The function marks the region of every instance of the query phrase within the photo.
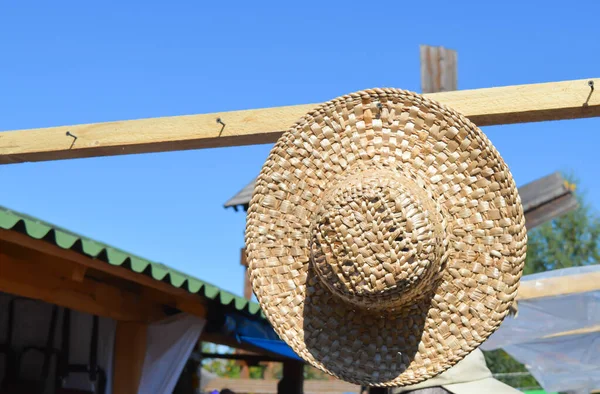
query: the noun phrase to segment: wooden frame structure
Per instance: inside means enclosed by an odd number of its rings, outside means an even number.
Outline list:
[[[164,316],[163,306],[168,305],[198,316],[206,316],[206,307],[199,299],[138,274],[116,267],[104,265],[71,252],[6,231],[0,231],[0,259],[1,265],[0,290],[103,316],[118,319],[115,363],[114,394],[132,394],[136,392],[140,377],[146,328],[149,323]],[[315,105],[299,105],[283,107],[183,116],[2,132],[0,136],[0,164],[6,164],[78,158],[242,145],[272,143],[303,114],[313,109]],[[462,113],[479,126],[508,124],[594,117],[600,116],[600,92],[595,91],[595,86],[600,86],[600,78],[436,93],[425,95]],[[571,284],[556,284],[548,291],[575,291],[582,286],[600,288],[600,279],[594,278]],[[25,267],[43,273],[44,281],[26,273]],[[525,289],[520,295],[521,299],[535,297],[535,289]]]
[[[65,249],[44,238],[37,239],[19,231],[0,228],[0,292],[41,301],[80,312],[116,320],[112,388],[114,394],[137,394],[146,350],[146,337],[148,325],[175,313],[184,312],[208,320],[216,306],[198,294],[193,294],[182,288],[175,287],[165,282],[120,266],[116,266],[70,249]],[[232,342],[229,336],[215,331],[202,335],[201,340],[241,348],[257,353],[265,353],[261,348]]]
[[[115,347],[113,386],[113,394],[132,394],[137,392],[146,347],[145,337],[148,324],[166,316],[162,308],[165,302],[175,304],[180,300],[184,300],[190,305],[188,297],[172,291],[159,283],[154,283],[123,268],[110,266],[49,244],[41,240],[34,240],[24,235],[0,229],[0,291],[19,296],[35,299],[90,314],[117,320]],[[195,315],[206,316],[206,309],[197,296],[193,309]]]

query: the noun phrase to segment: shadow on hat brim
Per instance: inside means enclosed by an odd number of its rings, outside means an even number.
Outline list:
[[[383,384],[393,381],[406,371],[411,374],[410,367],[415,361],[429,312],[432,308],[432,299],[437,286],[432,286],[430,292],[423,295],[421,299],[397,311],[391,310],[373,311],[354,306],[339,299],[322,283],[314,269],[308,268],[307,289],[304,304],[303,329],[306,349],[325,370],[341,379],[362,384],[366,382],[375,385]]]

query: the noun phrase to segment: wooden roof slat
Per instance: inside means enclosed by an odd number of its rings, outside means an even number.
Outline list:
[[[290,106],[225,112],[197,115],[167,117],[23,130],[0,132],[0,164],[141,153],[272,143],[302,116],[314,108],[316,104]],[[591,81],[600,87],[600,79],[577,80],[435,93],[425,95],[458,111],[480,126],[520,123],[592,117],[600,116],[600,93],[587,85]]]
[[[600,291],[600,272],[593,272],[589,273],[572,275],[550,278],[526,281],[522,281],[518,290],[517,300],[527,300],[539,298],[560,296],[595,291]]]

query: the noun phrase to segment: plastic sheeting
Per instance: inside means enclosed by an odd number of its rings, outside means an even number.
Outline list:
[[[188,359],[203,330],[206,321],[190,315],[181,314],[157,323],[151,324],[148,329],[146,357],[145,357],[141,380],[138,394],[171,394]]]
[[[579,393],[587,393],[600,387],[600,332],[555,336],[569,331],[596,327],[600,326],[600,290],[581,293],[518,301],[518,315],[514,317],[507,317],[498,330],[481,346],[482,350],[492,350],[502,348],[517,360],[524,364],[545,390]],[[586,266],[552,271],[522,277],[522,283],[533,284],[537,289],[545,286],[543,279],[566,277],[600,271],[600,266]]]

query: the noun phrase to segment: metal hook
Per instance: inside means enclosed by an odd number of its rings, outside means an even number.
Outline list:
[[[588,104],[592,94],[594,91],[595,85],[594,87],[594,82],[593,80],[589,80],[588,83],[589,88],[590,86],[590,92],[585,103],[584,102],[583,106],[587,106],[590,104]]]
[[[216,121],[217,123],[222,125],[222,127],[219,133],[219,137],[220,137],[226,125],[222,120],[221,118],[217,118]]]
[[[71,149],[74,145],[78,137],[70,132],[71,131],[67,131],[66,134],[66,136],[74,138],[73,139],[72,143],[69,149]]]
[[[379,119],[381,115],[383,105],[382,107],[382,105],[379,101],[378,103],[377,101],[376,106],[378,109],[379,110],[377,114],[376,115],[376,119]]]

